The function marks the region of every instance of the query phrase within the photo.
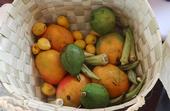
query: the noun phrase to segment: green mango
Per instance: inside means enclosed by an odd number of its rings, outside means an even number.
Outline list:
[[[81,69],[85,59],[85,56],[83,50],[77,46],[73,44],[68,44],[70,45],[66,46],[64,50],[61,54],[61,62],[65,70],[71,74],[71,75],[76,76],[80,73]]]
[[[109,94],[105,87],[102,85],[95,83],[90,83],[88,84],[87,84],[81,92],[81,96],[80,99],[81,104],[86,108],[90,109],[95,108],[102,108],[108,106],[110,101],[109,98]]]
[[[91,12],[90,23],[91,26],[94,31],[101,35],[104,35],[109,33],[113,31],[115,27],[116,22],[116,18],[114,13],[111,8],[107,7],[101,7],[99,8],[98,8],[94,10]]]

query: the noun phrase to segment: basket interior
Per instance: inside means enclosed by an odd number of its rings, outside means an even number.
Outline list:
[[[13,95],[18,97],[31,98],[40,100],[44,100],[44,99],[40,91],[40,86],[41,80],[35,67],[33,57],[30,50],[30,46],[32,45],[34,40],[31,31],[32,25],[37,21],[43,21],[47,23],[55,22],[57,15],[66,15],[69,19],[71,23],[71,30],[80,30],[86,34],[90,29],[89,23],[88,23],[91,10],[101,6],[108,6],[112,8],[117,14],[123,23],[131,26],[133,30],[134,34],[137,54],[138,58],[141,62],[137,69],[138,74],[147,74],[147,79],[140,93],[145,95],[152,89],[154,83],[157,79],[160,67],[161,51],[161,41],[159,33],[157,24],[148,4],[145,0],[14,0],[11,7],[8,11],[6,17],[3,22],[3,24],[0,28],[0,60],[1,72],[0,79],[7,90]]]

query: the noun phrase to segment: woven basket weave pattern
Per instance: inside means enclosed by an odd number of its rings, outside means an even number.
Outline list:
[[[30,98],[38,100],[45,100],[40,91],[40,87],[41,79],[39,78],[37,70],[36,70],[30,49],[30,47],[33,43],[33,37],[31,33],[31,27],[37,20],[42,21],[49,23],[51,22],[55,22],[57,15],[66,15],[69,19],[71,23],[71,30],[80,30],[86,34],[90,29],[88,21],[91,10],[101,6],[108,6],[114,9],[118,16],[124,24],[129,24],[133,28],[135,40],[137,55],[141,63],[137,69],[138,74],[146,74],[147,78],[146,83],[140,93],[145,96],[152,88],[152,86],[156,83],[152,82],[158,79],[159,74],[162,53],[161,52],[161,41],[157,24],[155,19],[150,8],[145,0],[14,0],[10,8],[5,15],[1,24],[1,21],[0,23],[0,74],[1,72],[0,79],[4,86],[11,94],[20,98]],[[120,105],[116,107],[105,108],[105,110],[109,110],[118,109],[128,106],[135,103],[135,98],[133,100],[127,103]]]

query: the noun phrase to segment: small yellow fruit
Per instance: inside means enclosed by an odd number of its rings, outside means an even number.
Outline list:
[[[51,48],[51,45],[48,39],[44,38],[40,38],[37,43],[38,47],[42,50],[47,50]]]
[[[41,90],[43,94],[47,96],[51,96],[55,95],[55,87],[54,86],[50,84],[45,82],[45,83],[42,84]]]
[[[88,53],[95,54],[95,50],[96,50],[94,45],[90,44],[89,43],[86,47],[86,50]]]
[[[46,24],[45,24],[41,22],[38,22],[34,24],[32,28],[32,33],[37,36],[41,36],[46,30],[47,28]]]
[[[86,45],[85,41],[81,40],[76,40],[74,43],[74,44],[83,49],[84,49]]]
[[[86,44],[95,44],[96,42],[96,36],[91,34],[88,34],[86,38],[85,39]]]
[[[69,26],[69,21],[67,17],[63,16],[59,16],[58,18],[57,16],[57,24],[66,28],[70,27]]]
[[[93,36],[99,37],[100,35],[96,32],[92,30],[91,32],[90,30],[90,34],[95,35]]]
[[[73,36],[75,40],[79,40],[83,39],[83,35],[82,32],[78,31],[71,32],[73,33]]]
[[[33,44],[31,50],[32,48],[32,53],[35,55],[39,53],[40,51],[40,49],[37,44]]]

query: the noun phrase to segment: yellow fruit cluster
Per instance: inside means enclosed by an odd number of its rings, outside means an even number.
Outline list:
[[[38,40],[37,43],[35,43],[33,44],[31,50],[32,48],[32,52],[35,56],[37,54],[42,50],[47,50],[51,49],[51,45],[49,40],[47,38],[43,38],[42,35],[46,32],[47,28],[47,25],[45,23],[41,22],[38,22],[34,24],[32,28],[32,32],[37,38],[38,36]],[[57,24],[66,28],[70,28],[68,27],[70,26],[68,18],[64,16],[58,16],[56,22]]]
[[[85,49],[86,52],[90,53],[95,54],[96,51],[95,46],[96,41],[97,37],[97,34],[93,32],[94,33],[90,32],[85,38],[83,35],[81,31],[73,31],[72,34],[73,32],[73,36],[75,40],[74,44],[83,49]]]
[[[37,54],[41,51],[39,50],[49,50],[51,47],[51,45],[48,39],[44,38],[40,38],[40,40],[39,38],[36,44],[35,42],[32,46],[32,53],[36,55]]]

